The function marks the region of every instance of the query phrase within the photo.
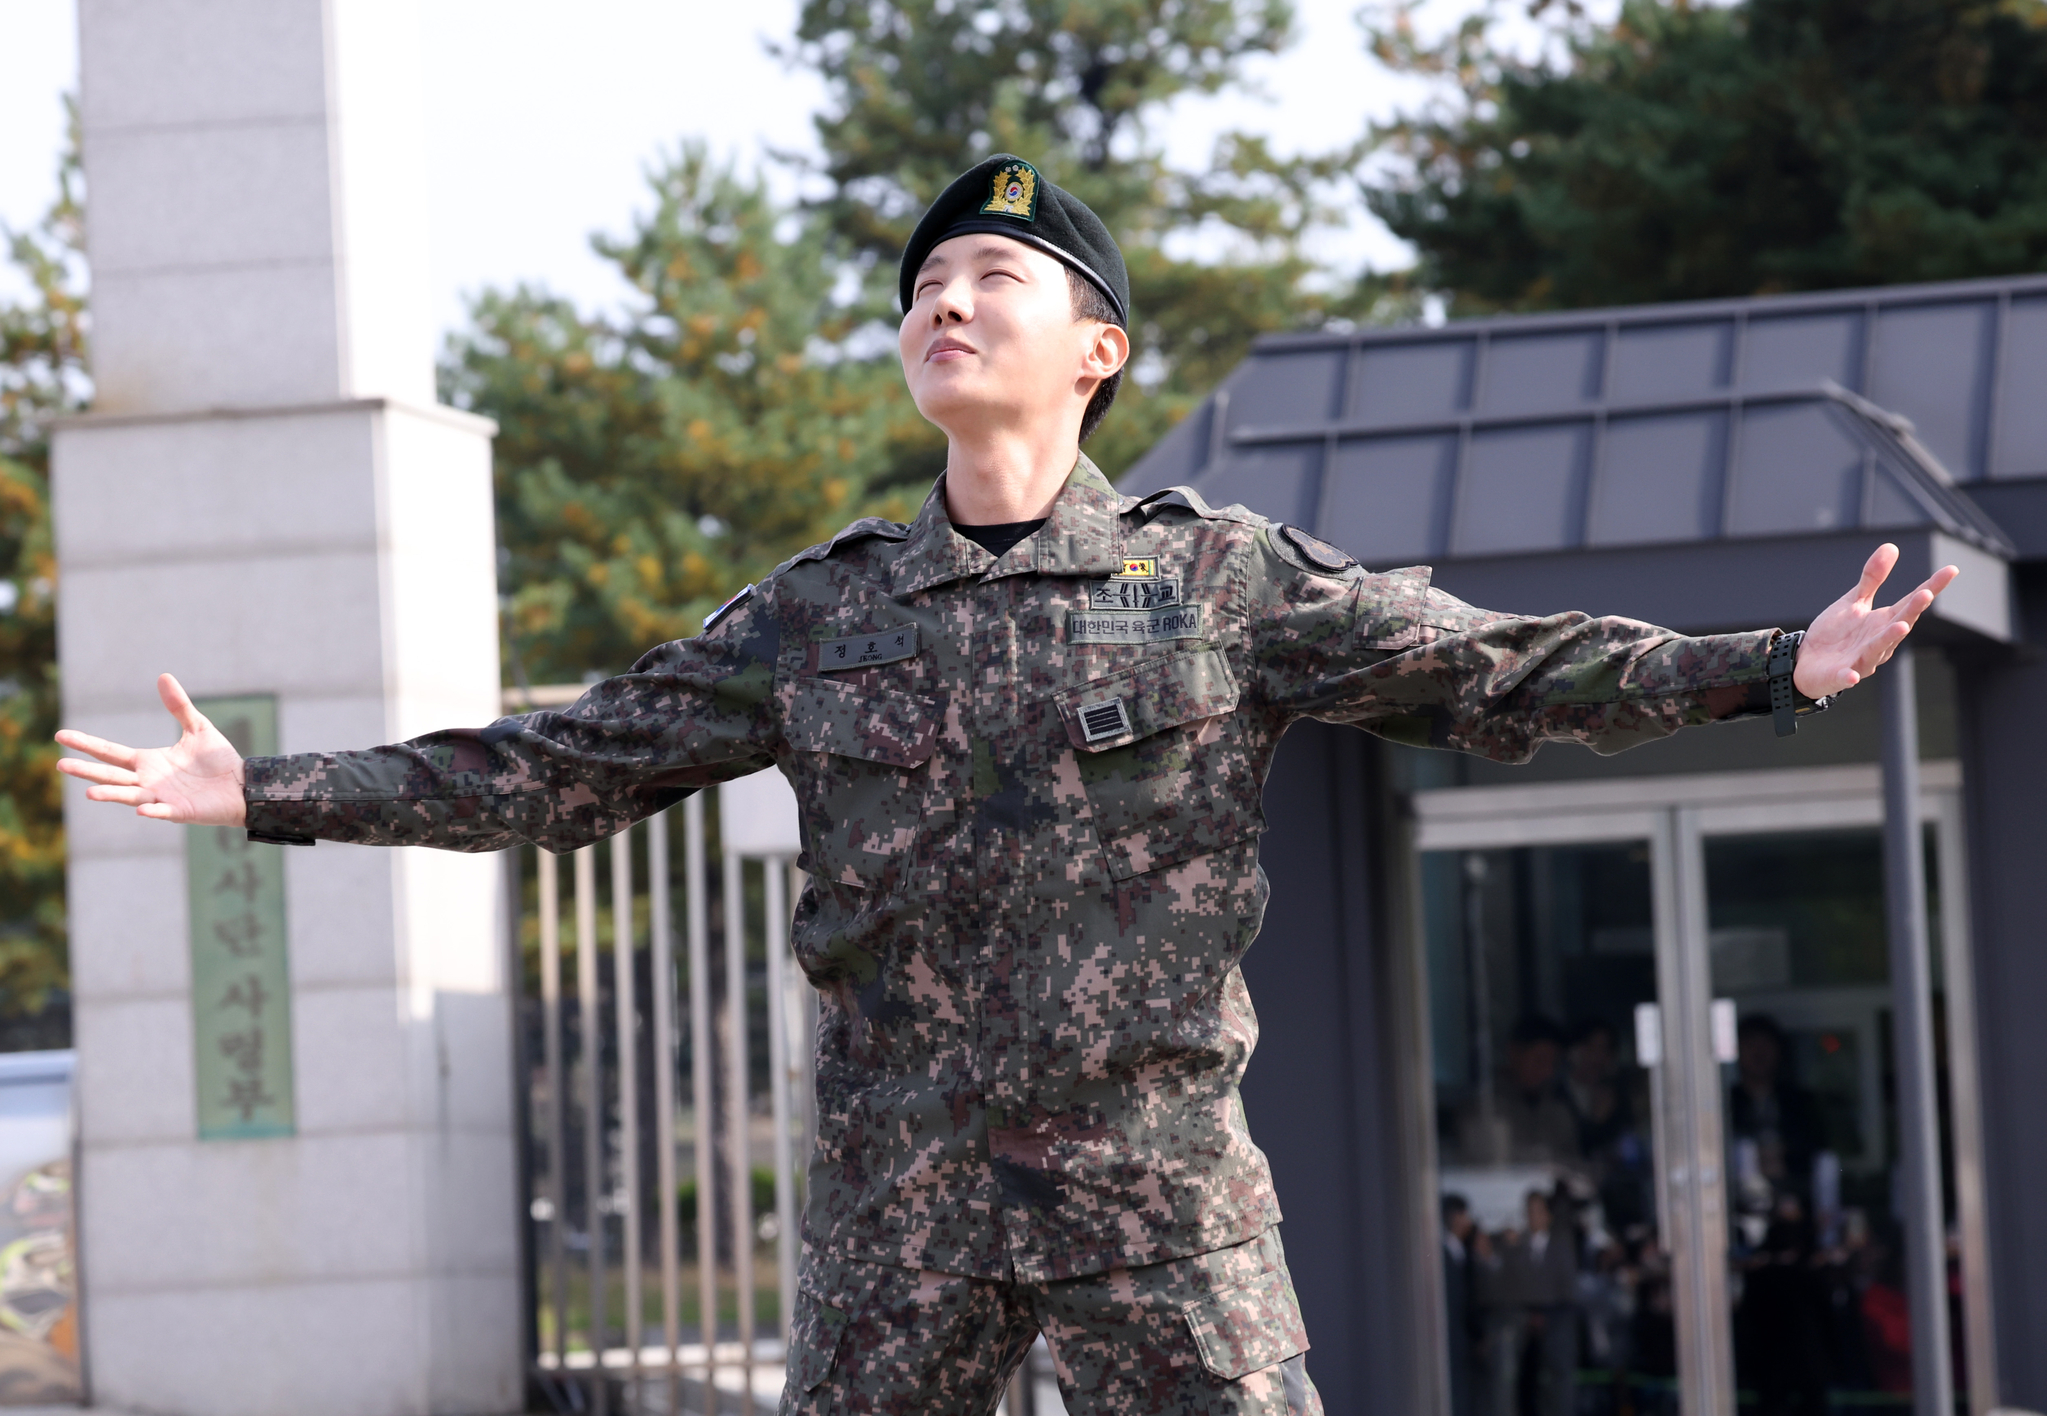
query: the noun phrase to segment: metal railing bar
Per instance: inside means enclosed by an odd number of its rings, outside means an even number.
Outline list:
[[[765,947],[767,961],[768,1031],[777,1228],[778,1330],[786,1345],[796,1291],[796,1257],[795,1196],[790,1129],[790,1099],[799,1074],[791,1064],[790,1030],[792,1009],[788,961],[786,891],[787,861],[771,856],[764,861]]]
[[[712,1024],[706,899],[705,827],[702,795],[693,795],[684,802],[687,937],[691,1034],[701,1338],[704,1353],[705,1416],[717,1416],[715,1375],[718,1367],[716,1348],[717,1303],[715,1209],[716,1192],[713,1135],[713,1080],[714,1032]]]
[[[614,985],[618,1062],[619,1152],[624,1204],[622,1219],[622,1262],[624,1282],[623,1338],[630,1354],[631,1406],[637,1411],[642,1395],[641,1345],[644,1304],[640,1239],[640,1159],[637,1092],[637,1008],[635,978],[635,941],[631,826],[626,827],[611,842]]]
[[[750,1127],[746,965],[746,916],[743,885],[743,858],[735,851],[723,851],[727,1020],[727,1117],[732,1193],[727,1203],[731,1221],[738,1332],[742,1355],[742,1391],[752,1392],[754,1320],[753,1221],[751,1211]]]
[[[818,993],[799,970],[798,1005],[799,1023],[798,1034],[792,1057],[792,1065],[797,1078],[795,1097],[799,1119],[798,1132],[798,1155],[806,1166],[817,1136],[816,1093],[814,1082],[814,1042],[818,1030],[820,1001]],[[786,867],[791,901],[800,900],[805,886],[805,873],[792,862]],[[785,924],[793,918],[793,908],[784,914]],[[794,1236],[800,1253],[801,1232]],[[793,1310],[794,1297],[789,1300]]]
[[[675,1027],[675,981],[669,883],[668,818],[664,811],[648,819],[648,861],[655,1095],[655,1130],[663,1332],[667,1377],[666,1408],[671,1416],[680,1416],[681,1385],[676,1368],[680,1337],[680,1287],[676,1160],[676,1116],[675,1077],[679,1060]]]
[[[594,845],[575,851],[573,875],[579,999],[580,1049],[584,1070],[584,1160],[587,1215],[590,1347],[598,1359],[593,1366],[592,1389],[593,1410],[601,1415],[605,1411],[607,1394],[602,1372],[607,1335],[605,1279],[604,1170],[604,1119]]]
[[[552,1348],[558,1365],[565,1359],[567,1348],[568,1294],[565,1236],[568,1219],[565,1180],[566,1161],[564,1076],[560,976],[559,861],[546,848],[537,848],[544,1065],[546,1078],[545,1128],[547,1150],[546,1195],[549,1211],[547,1244],[550,1305],[553,1319]]]

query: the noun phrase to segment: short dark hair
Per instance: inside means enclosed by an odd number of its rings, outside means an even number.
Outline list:
[[[1068,264],[1066,268],[1074,322],[1097,321],[1127,329],[1112,302],[1102,290]],[[1085,442],[1105,418],[1119,391],[1124,371],[1120,369],[1098,384],[1084,412],[1078,438]]]

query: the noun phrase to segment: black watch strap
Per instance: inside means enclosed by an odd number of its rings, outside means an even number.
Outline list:
[[[1799,647],[1805,631],[1779,632],[1771,644],[1767,661],[1769,698],[1776,735],[1783,738],[1795,734],[1797,716],[1824,711],[1831,706],[1832,696],[1801,702],[1802,696],[1795,687],[1794,676]]]

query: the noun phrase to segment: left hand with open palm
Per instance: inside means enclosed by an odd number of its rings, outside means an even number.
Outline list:
[[[1850,688],[1890,658],[1919,618],[1959,572],[1954,564],[1942,567],[1896,604],[1879,609],[1873,604],[1876,593],[1895,566],[1900,554],[1897,546],[1885,542],[1867,560],[1857,585],[1814,619],[1799,647],[1793,678],[1798,691],[1815,700]]]

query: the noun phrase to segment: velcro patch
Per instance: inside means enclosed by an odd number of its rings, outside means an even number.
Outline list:
[[[1149,612],[1074,611],[1069,613],[1067,623],[1067,641],[1071,644],[1112,644],[1157,642],[1202,637],[1201,606],[1183,605]]]
[[[1176,580],[1157,578],[1140,579],[1132,578],[1094,582],[1089,585],[1089,605],[1092,610],[1150,610],[1180,603],[1179,586]]]
[[[818,645],[818,668],[820,672],[885,664],[914,657],[918,652],[918,629],[914,624],[896,627],[870,634],[850,636],[824,641]]]
[[[1078,705],[1077,714],[1084,740],[1091,743],[1121,736],[1131,731],[1131,721],[1124,699],[1119,696],[1104,700]]]

